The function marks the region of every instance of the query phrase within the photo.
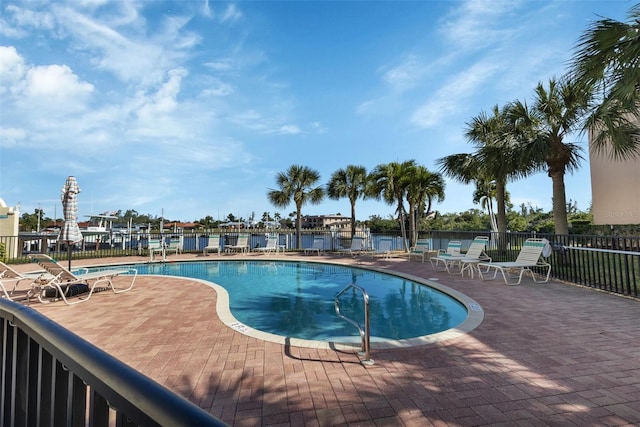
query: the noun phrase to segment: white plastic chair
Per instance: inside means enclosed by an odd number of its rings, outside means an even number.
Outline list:
[[[450,272],[449,268],[451,265],[456,263],[456,258],[460,258],[464,256],[461,253],[461,249],[462,245],[461,241],[449,241],[448,245],[446,250],[439,250],[436,256],[430,258],[430,262],[434,270],[438,271],[438,265],[442,263],[445,271]]]
[[[279,235],[278,234],[274,234],[272,235],[268,235],[266,245],[263,247],[258,247],[253,249],[253,251],[257,252],[268,253],[273,253],[277,252],[278,248]]]
[[[425,256],[429,254],[430,250],[430,239],[417,239],[415,246],[411,247],[409,251],[409,262],[411,259],[411,257],[420,257],[424,264]]]
[[[316,252],[318,256],[322,250],[323,252],[324,250],[324,237],[320,236],[314,236],[313,239],[313,243],[311,247],[307,248],[304,249],[304,254],[305,254],[312,252]]]
[[[208,237],[208,241],[207,245],[203,249],[203,255],[207,256],[209,251],[217,251],[217,252],[219,256],[221,252],[220,239],[220,234],[213,234]]]

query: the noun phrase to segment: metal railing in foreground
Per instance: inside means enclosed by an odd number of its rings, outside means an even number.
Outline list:
[[[0,398],[0,425],[13,426],[80,426],[89,425],[98,427],[111,425],[126,426],[222,426],[226,425],[202,409],[131,368],[32,309],[5,299],[0,299],[0,316],[2,331],[0,350],[2,362]]]

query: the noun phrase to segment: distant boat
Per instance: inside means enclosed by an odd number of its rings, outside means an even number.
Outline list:
[[[114,247],[113,236],[112,237],[113,232],[112,228],[114,220],[118,219],[114,212],[103,212],[105,213],[85,215],[90,221],[79,223],[79,226],[84,239],[84,246],[99,248],[104,244],[110,247]]]
[[[110,233],[113,223],[113,221],[119,218],[113,214],[116,212],[105,212],[100,214],[94,214],[86,215],[89,219],[89,221],[80,224],[80,227],[83,232],[86,231],[92,233]]]
[[[250,228],[251,226],[250,222],[237,222],[229,221],[231,222],[221,223],[219,225],[220,228]]]

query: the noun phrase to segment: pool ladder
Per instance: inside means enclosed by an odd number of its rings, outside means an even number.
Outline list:
[[[360,333],[362,344],[362,352],[357,353],[365,358],[360,360],[363,365],[373,365],[374,361],[370,357],[370,331],[369,308],[369,297],[365,289],[353,283],[351,283],[336,295],[334,303],[337,316],[338,316],[356,327]],[[359,291],[362,293],[364,304],[364,328],[357,322],[344,316],[340,311],[339,304],[339,299],[341,295],[351,288]]]

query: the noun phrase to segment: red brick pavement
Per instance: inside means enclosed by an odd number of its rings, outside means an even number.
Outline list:
[[[485,317],[479,327],[462,337],[418,347],[373,351],[374,366],[363,367],[352,352],[294,347],[262,341],[242,334],[224,325],[216,315],[216,292],[206,285],[186,279],[159,277],[139,277],[133,290],[125,294],[100,293],[87,302],[76,306],[31,304],[34,308],[116,357],[234,426],[482,426],[530,426],[534,425],[585,426],[640,426],[640,306],[638,301],[575,286],[556,283],[536,284],[528,280],[520,286],[506,286],[501,282],[474,280],[434,272],[428,264],[393,259],[364,262],[381,268],[439,280],[443,284],[468,295],[483,306]],[[349,257],[312,257],[316,259],[351,261]],[[303,258],[287,255],[287,259]]]

